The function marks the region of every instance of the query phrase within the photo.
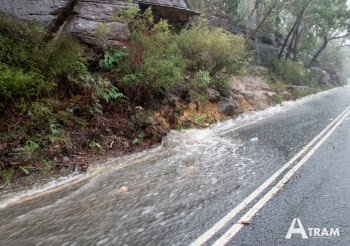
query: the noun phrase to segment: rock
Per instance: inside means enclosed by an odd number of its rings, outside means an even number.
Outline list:
[[[276,100],[276,93],[272,92],[265,80],[261,77],[248,75],[250,76],[232,77],[232,88],[231,97],[234,98],[234,102],[237,107],[237,112],[244,112],[254,110],[261,110],[275,104]]]
[[[261,43],[270,45],[275,46],[275,35],[271,33],[265,32],[258,32],[258,34],[260,37],[260,41]]]
[[[187,107],[190,111],[194,111],[197,110],[198,107],[197,104],[196,104],[192,102],[188,104]]]
[[[236,107],[232,100],[232,98],[224,98],[219,101],[219,106],[220,110],[224,115],[229,116],[233,116],[235,113]]]
[[[328,73],[328,72],[322,69],[323,68],[315,67],[311,67],[310,70],[311,75],[314,80],[321,84],[325,84],[326,85],[330,83],[331,77]]]
[[[292,98],[291,94],[287,91],[284,91],[282,92],[283,100],[288,101],[292,99]]]
[[[156,19],[164,18],[174,22],[187,22],[191,16],[199,13],[189,9],[185,0],[143,0],[139,1],[135,0],[130,3],[126,0],[117,1],[113,0],[91,0],[87,1],[71,0],[42,0],[39,5],[38,2],[33,0],[1,0],[0,11],[26,21],[36,21],[46,26],[50,31],[55,32],[62,30],[72,33],[76,38],[89,45],[95,46],[100,45],[96,36],[96,28],[102,24],[106,25],[109,31],[107,35],[107,44],[118,47],[122,47],[129,38],[127,33],[125,24],[118,22],[114,16],[128,8],[129,4],[133,4],[142,10],[151,6]]]
[[[304,86],[290,85],[292,86],[288,86],[287,89],[293,91],[299,91],[308,90],[309,88],[308,86]]]
[[[67,23],[65,29],[67,32],[71,33],[80,40],[85,43],[90,45],[97,46],[100,44],[96,35],[96,29],[103,23],[107,29],[107,44],[113,46],[122,47],[129,37],[126,31],[126,25],[115,20],[114,16],[128,8],[128,2],[122,1],[102,1],[96,0],[94,1],[88,1],[78,2],[75,6],[73,11],[75,13]]]
[[[341,84],[341,80],[339,75],[336,71],[332,70],[328,69],[330,70],[326,70],[330,77],[330,82],[335,86],[340,86]]]
[[[50,0],[41,0],[38,5],[38,1],[32,0],[2,0],[0,7],[0,12],[6,13],[23,20],[39,22],[47,27],[52,23],[72,1],[70,0],[58,0],[54,1]]]
[[[209,100],[212,101],[216,101],[220,100],[221,97],[222,99],[222,95],[218,91],[211,88],[208,88],[207,91],[208,97],[209,95]]]
[[[322,77],[320,81],[321,84],[329,84],[330,82],[330,76],[327,72],[323,70],[322,73]]]
[[[277,56],[278,52],[278,49],[272,45],[271,44],[259,43],[256,46],[256,58],[262,63],[263,63],[267,62],[269,57],[273,56]]]

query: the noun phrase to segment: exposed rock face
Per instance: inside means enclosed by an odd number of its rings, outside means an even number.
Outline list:
[[[126,33],[126,27],[123,23],[116,21],[113,15],[116,15],[120,12],[125,11],[128,7],[128,1],[99,0],[93,1],[81,1],[76,4],[73,10],[74,14],[69,21],[68,19],[65,30],[71,33],[85,43],[96,46],[100,44],[96,36],[96,29],[103,23],[105,24],[108,30],[107,37],[107,41],[110,45],[117,46],[123,46],[123,43],[128,40],[128,36]]]
[[[271,90],[265,81],[261,77],[255,76],[245,76],[243,77],[234,77],[232,84],[232,97],[240,112],[243,112],[253,110],[260,110],[265,109],[270,106],[275,104],[277,102],[277,98],[275,93],[271,91]]]
[[[36,0],[1,0],[0,11],[21,19],[29,21],[36,21],[46,26],[51,31],[56,32],[61,28],[71,33],[83,42],[93,46],[98,45],[98,41],[95,34],[96,28],[103,22],[109,31],[107,38],[108,43],[115,46],[121,46],[129,39],[124,24],[117,21],[114,17],[117,13],[127,9],[129,4],[128,0],[123,0],[119,1],[113,0],[92,0],[86,1],[80,0],[41,0],[40,2]],[[182,0],[135,0],[131,3],[143,10],[152,5],[154,14],[156,18],[165,18],[174,21],[184,22],[188,21],[191,15],[198,14],[188,8],[186,1]]]
[[[23,20],[36,21],[41,23],[48,27],[61,13],[67,6],[69,6],[72,0],[45,0],[41,1],[33,0],[1,0],[0,8],[0,12],[6,13]]]

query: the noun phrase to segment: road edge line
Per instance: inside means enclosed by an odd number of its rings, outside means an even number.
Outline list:
[[[313,139],[301,150],[291,159],[278,170],[268,179],[256,189],[247,197],[227,214],[209,229],[200,236],[193,242],[189,246],[201,246],[209,240],[218,232],[225,227],[227,223],[231,221],[241,211],[254,200],[269,186],[285,171],[311,147],[319,139],[331,128],[345,115],[350,112],[350,106],[348,106],[343,112],[339,114],[339,116],[328,125]]]
[[[250,221],[256,214],[259,210],[265,206],[267,202],[271,200],[288,182],[297,171],[305,164],[322,145],[334,132],[350,113],[350,111],[343,115],[341,119],[337,121],[334,125],[320,140],[297,164],[284,175],[282,179],[263,196],[252,208],[250,208],[248,212],[241,217],[238,221]],[[239,223],[240,224],[235,224],[224,233],[212,246],[222,246],[228,243],[244,226],[243,224]]]

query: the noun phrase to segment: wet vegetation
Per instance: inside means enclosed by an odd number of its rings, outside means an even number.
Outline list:
[[[0,78],[1,118],[0,175],[3,182],[10,182],[14,175],[28,174],[34,171],[69,166],[68,161],[84,169],[87,161],[93,153],[113,149],[118,153],[129,151],[158,142],[166,132],[155,120],[153,112],[172,94],[179,94],[183,100],[205,102],[206,88],[214,88],[221,91],[228,90],[229,75],[238,73],[245,66],[246,54],[243,37],[227,33],[219,28],[211,29],[199,23],[177,33],[165,20],[155,23],[150,9],[143,13],[131,7],[122,17],[129,27],[131,40],[125,49],[119,50],[109,47],[101,41],[102,52],[90,49],[82,45],[67,34],[50,37],[41,26],[16,20],[4,15],[0,15]],[[181,110],[174,105],[170,105],[173,114]]]

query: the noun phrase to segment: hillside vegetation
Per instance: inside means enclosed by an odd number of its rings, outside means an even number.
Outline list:
[[[241,72],[247,59],[243,37],[227,33],[219,28],[212,29],[200,24],[176,32],[164,19],[155,24],[150,9],[143,13],[131,7],[122,17],[129,26],[131,40],[125,49],[117,50],[105,46],[101,37],[102,53],[83,46],[67,34],[51,37],[41,26],[16,20],[4,15],[0,15],[0,80],[1,116],[0,175],[5,182],[10,182],[14,174],[18,175],[65,165],[65,161],[73,157],[114,148],[120,152],[133,150],[140,145],[152,144],[160,140],[165,131],[154,121],[152,112],[161,106],[170,95],[177,94],[184,101],[195,101],[202,105],[207,101],[205,88],[214,88],[226,94],[229,87],[229,76]],[[174,115],[181,109],[169,104],[169,112]],[[85,167],[86,163],[81,160],[80,166]]]

